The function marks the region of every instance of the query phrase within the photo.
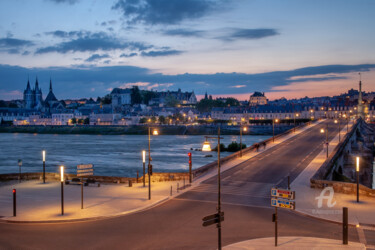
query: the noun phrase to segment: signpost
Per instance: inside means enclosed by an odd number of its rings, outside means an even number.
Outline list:
[[[207,216],[202,219],[203,223],[201,224],[205,227],[210,225],[219,223],[219,221],[224,221],[224,212],[219,213],[221,214],[217,213],[210,215]]]
[[[273,214],[272,221],[275,222],[275,246],[277,246],[277,238],[278,232],[277,221],[278,223],[277,209],[278,207],[283,208],[294,210],[295,210],[295,201],[290,201],[295,199],[295,191],[292,191],[288,189],[271,188],[271,206],[275,207],[275,214]]]
[[[83,177],[92,176],[94,172],[93,169],[93,164],[83,164],[81,165],[77,165],[77,177],[81,177],[81,209],[83,209]]]

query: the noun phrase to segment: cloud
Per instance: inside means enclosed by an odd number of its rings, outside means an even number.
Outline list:
[[[6,52],[10,54],[17,54],[21,53],[21,49],[26,48],[24,47],[29,47],[34,45],[34,43],[28,40],[19,39],[7,37],[5,38],[0,38],[0,51],[2,52]]]
[[[198,30],[182,29],[170,29],[172,30],[167,30],[163,32],[164,35],[173,36],[190,37],[202,37],[203,35],[203,31]]]
[[[78,2],[80,0],[49,0],[47,1],[53,2],[58,4],[62,3],[66,3],[72,5]]]
[[[119,0],[113,5],[112,9],[121,11],[125,18],[130,24],[139,23],[143,23],[152,25],[157,24],[178,24],[185,20],[201,18],[216,8],[220,1],[208,0]]]
[[[247,86],[245,85],[237,85],[233,86],[230,86],[230,88],[243,88]]]
[[[183,51],[175,50],[153,50],[149,51],[146,52],[144,51],[141,52],[141,56],[148,57],[154,57],[165,56],[178,55],[182,53],[183,53]]]
[[[118,49],[124,49],[137,50],[141,51],[154,47],[140,42],[127,42],[123,40],[108,34],[104,32],[98,32],[94,33],[87,31],[73,31],[68,33],[61,31],[55,31],[49,34],[60,37],[75,37],[69,41],[65,41],[52,46],[37,49],[36,54],[41,54],[53,52],[63,53],[64,54],[70,52],[81,52],[94,51],[101,50],[106,51]]]
[[[225,41],[231,41],[241,39],[246,39],[250,40],[266,38],[267,37],[279,35],[278,31],[275,29],[267,29],[263,28],[257,29],[244,29],[234,28],[229,30],[226,35],[217,37],[217,39],[219,39]]]
[[[108,58],[111,57],[107,54],[100,55],[98,54],[94,54],[88,58],[84,61],[89,62],[97,61],[104,58]]]
[[[126,58],[133,57],[139,55],[137,53],[133,53],[127,54],[124,53],[119,56],[121,57],[125,57]]]
[[[375,64],[362,64],[360,65],[326,65],[283,71],[277,71],[253,74],[237,73],[193,74],[188,73],[172,75],[157,73],[150,69],[132,66],[110,66],[100,67],[89,65],[66,67],[28,68],[6,65],[0,65],[0,88],[7,92],[16,90],[23,91],[26,85],[28,74],[31,78],[37,75],[44,93],[48,91],[49,78],[52,77],[55,94],[60,98],[78,98],[94,96],[102,96],[108,93],[109,88],[138,85],[148,89],[152,88],[159,91],[166,88],[181,89],[185,91],[194,90],[196,94],[204,94],[206,90],[215,95],[242,95],[256,91],[268,92],[266,96],[289,92],[292,97],[296,86],[301,94],[303,86],[310,89],[315,89],[324,95],[326,90],[335,91],[339,94],[347,90],[340,88],[338,84],[346,84],[342,86],[357,86],[357,81],[351,78],[357,79],[357,72],[368,72],[362,76],[375,74]],[[372,77],[362,80],[367,91],[374,90],[375,83]],[[314,79],[307,82],[301,82],[305,79]],[[95,92],[91,92],[90,88],[95,88]],[[240,88],[232,87],[246,85]],[[337,77],[343,78],[337,81]]]

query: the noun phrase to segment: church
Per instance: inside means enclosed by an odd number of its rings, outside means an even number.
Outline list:
[[[42,91],[39,85],[38,79],[36,77],[35,85],[34,89],[31,89],[29,80],[28,80],[26,88],[24,91],[23,101],[24,103],[24,108],[29,109],[34,109],[39,110],[48,111],[52,108],[56,108],[58,106],[63,105],[58,101],[53,92],[52,85],[52,81],[50,80],[49,92],[45,100],[43,101]]]

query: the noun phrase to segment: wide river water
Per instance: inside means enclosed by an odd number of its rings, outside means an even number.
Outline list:
[[[18,173],[19,169],[18,164],[18,159],[22,159],[22,172],[42,172],[42,150],[46,150],[46,172],[58,172],[58,165],[64,165],[67,169],[67,173],[76,173],[76,168],[77,164],[94,164],[94,174],[108,176],[124,176],[135,177],[138,169],[140,177],[142,174],[142,156],[141,151],[148,149],[148,135],[72,135],[44,134],[0,133],[0,173]],[[153,168],[154,172],[180,172],[188,170],[188,153],[192,147],[194,149],[201,148],[205,139],[204,136],[182,136],[160,135],[151,137],[151,153]],[[200,167],[217,159],[217,152],[210,152],[192,151],[193,169]],[[242,137],[242,141],[248,146],[267,138],[270,136],[250,136],[246,135]],[[233,141],[239,142],[239,136],[224,135],[222,141],[226,146]],[[213,149],[216,145],[218,140],[210,140]],[[222,157],[229,155],[229,152],[222,152]],[[214,157],[203,157],[209,153]]]

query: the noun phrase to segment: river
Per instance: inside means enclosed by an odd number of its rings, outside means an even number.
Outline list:
[[[140,176],[142,175],[142,150],[147,150],[148,146],[148,139],[147,135],[74,135],[42,134],[0,133],[0,174],[7,173],[18,173],[19,169],[18,164],[18,159],[22,159],[22,172],[42,172],[42,150],[46,150],[46,172],[58,172],[58,166],[63,165],[66,167],[68,173],[76,173],[76,164],[94,164],[94,174],[108,176],[124,176],[135,177],[138,169]],[[180,172],[188,170],[188,153],[192,147],[194,149],[201,148],[204,141],[204,136],[184,136],[160,135],[151,137],[151,153],[153,168],[154,172]],[[210,152],[192,151],[192,155],[193,169],[200,167],[217,159],[217,152]],[[248,146],[268,138],[270,136],[254,136],[244,135],[241,140]],[[222,141],[226,146],[233,141],[239,142],[239,136],[224,135]],[[218,140],[210,140],[213,149],[216,145]],[[222,157],[229,155],[229,152],[222,152]],[[209,153],[214,157],[203,157]]]

